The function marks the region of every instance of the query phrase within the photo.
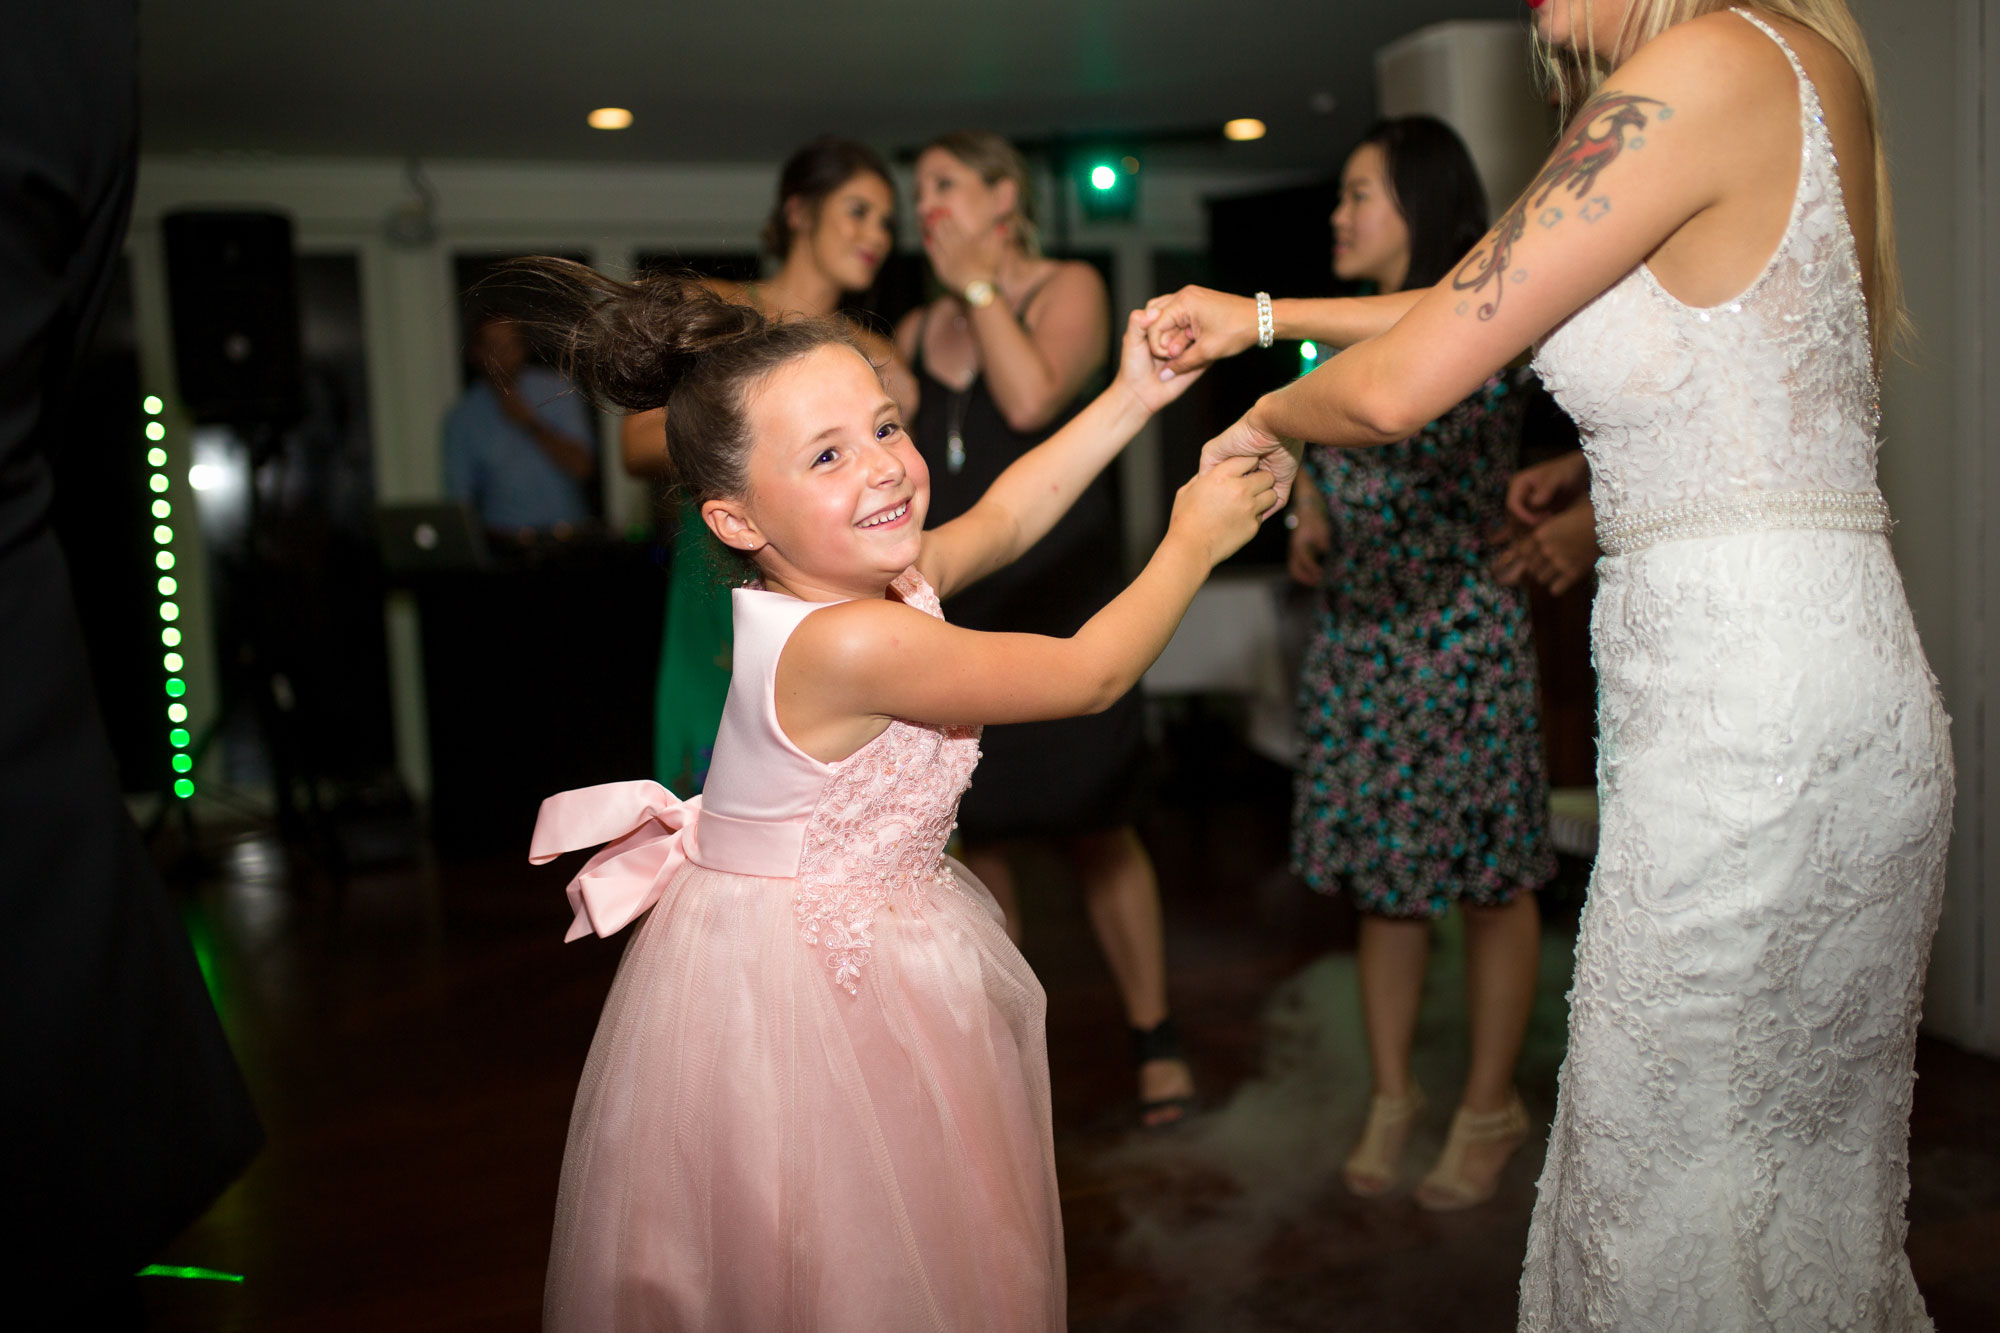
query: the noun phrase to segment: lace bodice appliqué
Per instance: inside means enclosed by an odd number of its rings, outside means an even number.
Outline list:
[[[1769,25],[1740,9],[1733,11],[1761,29],[1782,49],[1796,76],[1801,108],[1800,171],[1787,229],[1761,274],[1736,298],[1715,307],[1690,307],[1669,294],[1643,264],[1555,330],[1539,349],[1534,368],[1583,433],[1592,476],[1592,497],[1600,526],[1632,514],[1694,501],[1731,500],[1779,491],[1874,492],[1876,483],[1877,382],[1859,263],[1821,102],[1796,55]]]
[[[822,950],[835,982],[854,994],[873,946],[875,915],[894,899],[919,908],[931,892],[958,892],[943,851],[955,826],[958,802],[968,786],[979,755],[979,727],[938,727],[899,720],[848,758],[829,766],[828,779],[806,828],[795,902],[800,931],[808,943]],[[913,571],[891,585],[906,603],[933,616],[943,616],[936,592]]]

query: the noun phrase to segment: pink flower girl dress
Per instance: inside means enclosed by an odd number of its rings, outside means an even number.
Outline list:
[[[568,886],[577,917],[568,937],[612,933],[649,908],[623,958],[596,1031],[570,1122],[545,1299],[549,1330],[819,1330],[1050,1330],[1064,1327],[1064,1272],[1044,1034],[1045,994],[1002,928],[991,895],[943,850],[978,755],[978,730],[896,722],[850,757],[829,765],[804,754],[780,730],[773,693],[778,658],[793,630],[820,605],[764,590],[734,592],[734,672],[705,793],[685,803],[647,780],[569,791],[545,801],[534,837],[533,859],[608,842]],[[913,568],[890,591],[930,615],[941,615],[935,593]]]

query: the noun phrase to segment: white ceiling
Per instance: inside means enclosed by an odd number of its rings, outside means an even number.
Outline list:
[[[979,125],[1023,139],[1220,126],[1227,117],[1260,116],[1272,129],[1263,143],[1153,150],[1153,159],[1250,167],[1330,167],[1373,112],[1373,50],[1409,30],[1447,18],[1521,18],[1521,0],[990,0],[976,5],[938,0],[740,0],[736,4],[630,0],[147,0],[141,5],[142,135],[146,151],[626,161],[773,160],[818,132],[848,133],[894,152],[950,128]],[[632,109],[635,126],[616,134],[588,129],[585,112],[607,103]],[[1333,94],[1332,112],[1315,111],[1314,94]]]

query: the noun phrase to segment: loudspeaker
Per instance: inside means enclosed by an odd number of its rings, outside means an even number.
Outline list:
[[[197,423],[289,425],[304,415],[300,322],[290,218],[277,213],[248,211],[184,211],[164,216],[162,223],[178,384],[183,405]]]

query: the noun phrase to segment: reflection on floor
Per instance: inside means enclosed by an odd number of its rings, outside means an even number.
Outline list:
[[[388,867],[360,874],[341,898],[254,837],[228,846],[189,901],[189,926],[270,1130],[271,1144],[247,1176],[161,1259],[246,1275],[244,1284],[147,1279],[148,1306],[160,1330],[493,1330],[534,1328],[569,1099],[618,953],[617,943],[560,944],[567,917],[558,876],[524,863]],[[1346,1196],[1336,1174],[1365,1104],[1348,912],[1299,888],[1282,870],[1285,779],[1253,758],[1209,747],[1204,786],[1170,780],[1146,832],[1166,893],[1176,1008],[1212,1111],[1182,1131],[1143,1136],[1132,1133],[1131,1074],[1119,1008],[1071,887],[1053,863],[1025,876],[1026,952],[1048,985],[1056,1131],[1068,1243],[1072,1327],[1082,1333],[1366,1328],[1372,1330],[1509,1330],[1541,1139],[1518,1153],[1494,1202],[1464,1214],[1432,1216],[1399,1194],[1371,1203]],[[1933,1316],[1945,1332],[2000,1326],[2000,1065],[1927,1041],[1919,1054],[1909,1249]],[[1412,1181],[1437,1151],[1464,1056],[1456,937],[1447,926],[1437,940],[1416,1069],[1434,1104],[1405,1165]],[[1569,949],[1582,867],[1571,865],[1549,911],[1542,990],[1520,1078],[1530,1111],[1546,1125],[1561,1051]]]

